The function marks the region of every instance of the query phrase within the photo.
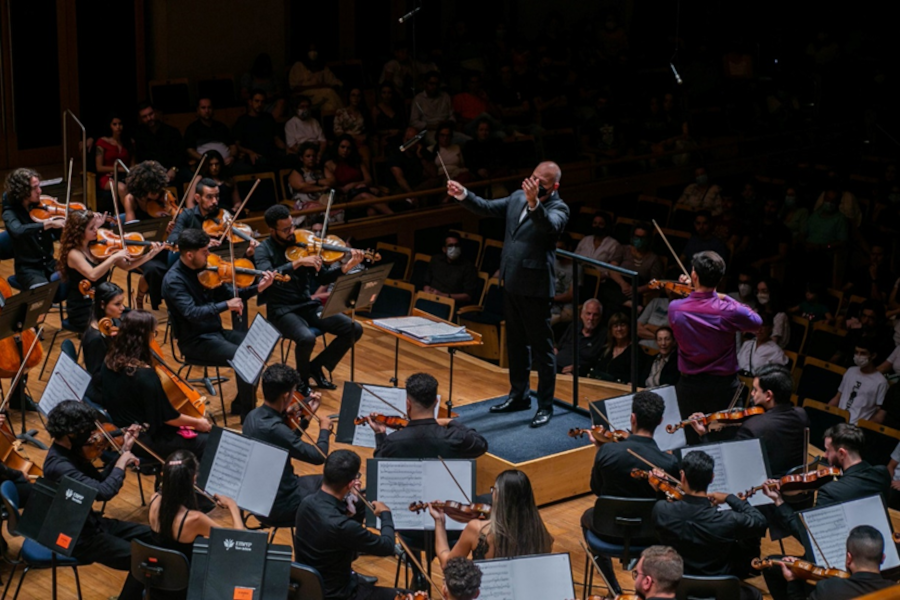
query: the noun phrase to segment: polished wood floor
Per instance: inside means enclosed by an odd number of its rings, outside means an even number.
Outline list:
[[[582,513],[593,504],[593,496],[587,495],[543,507],[541,513],[555,541],[554,552],[570,552],[577,597],[581,598],[585,556],[579,545],[582,536],[579,523]],[[454,403],[460,405],[504,394],[509,390],[506,372],[458,352],[454,382]],[[368,328],[356,349],[356,381],[388,385],[394,369],[394,341],[386,335]],[[401,345],[399,368],[400,382],[415,372],[426,371],[438,378],[442,394],[448,389],[448,354],[441,350],[416,350]],[[85,599],[103,599],[117,594],[124,578],[123,574],[99,565],[91,565],[79,569]],[[129,472],[123,491],[105,507],[109,517],[147,523],[147,510],[141,504],[136,475]],[[358,572],[377,576],[383,584],[393,583],[397,559],[365,557],[355,562]],[[26,578],[20,597],[43,600],[50,597],[50,571],[32,571]],[[60,570],[60,598],[76,598],[71,570]],[[37,368],[29,373],[28,388],[35,399],[40,399],[46,381],[39,380]],[[27,426],[38,430],[42,441],[49,445],[50,441],[37,412],[27,415]],[[326,414],[339,412],[339,391],[323,393]],[[44,348],[46,353],[52,332],[59,326],[58,313],[47,318]],[[349,354],[334,373],[336,382],[350,380]],[[4,528],[3,534],[9,542],[8,558],[16,558],[21,539],[10,535]],[[26,445],[23,449],[37,464],[42,464],[45,453]],[[320,468],[295,462],[295,471],[302,474],[321,472]],[[230,520],[224,511],[218,510],[210,515],[224,527],[230,526]],[[290,531],[282,530],[276,535],[276,543],[290,545]],[[221,422],[219,397],[210,397],[210,408]],[[232,381],[225,385],[226,407],[234,396],[234,385]],[[630,574],[619,572],[619,581],[626,589],[632,585]],[[12,262],[0,263],[0,275],[7,276],[12,273]],[[764,539],[763,552],[779,552],[778,545]],[[5,584],[10,575],[11,567],[2,562],[0,576]],[[48,374],[59,353],[59,340],[51,352]],[[564,400],[571,387],[561,381],[558,393]],[[360,448],[354,448],[362,457],[364,466],[372,451]],[[788,551],[799,551],[799,544],[792,541],[787,544]],[[153,486],[150,477],[144,479],[145,494]],[[124,288],[124,276],[118,272],[114,279]],[[156,312],[157,317],[164,320],[165,312]],[[255,302],[251,302],[251,312],[256,312]],[[272,360],[280,359],[277,349]],[[763,587],[762,578],[758,578],[757,584]],[[228,423],[237,426],[235,418]],[[334,447],[349,447],[337,443]],[[17,415],[12,422],[19,424]],[[543,483],[535,481],[535,487]]]

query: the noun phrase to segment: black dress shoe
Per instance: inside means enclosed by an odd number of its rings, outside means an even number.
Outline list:
[[[307,381],[303,380],[297,385],[297,390],[304,398],[308,398],[312,394],[312,390]]]
[[[354,571],[353,573],[359,581],[363,581],[371,585],[377,584],[378,578],[373,576],[367,576],[360,573]]]
[[[500,404],[493,406],[489,409],[491,413],[507,413],[528,410],[531,408],[530,400],[516,399],[508,397],[507,400]]]
[[[312,369],[310,376],[315,386],[320,389],[331,390],[336,390],[337,386],[326,377],[321,367]]]
[[[536,413],[530,425],[533,428],[541,427],[549,423],[551,419],[553,414],[551,409],[539,409]]]

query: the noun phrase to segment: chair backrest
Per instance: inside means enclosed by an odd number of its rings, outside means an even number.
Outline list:
[[[684,575],[676,591],[677,600],[713,599],[718,600],[734,600],[740,598],[740,580],[734,576],[713,576],[707,577]]]
[[[412,251],[408,248],[385,243],[379,241],[376,245],[376,250],[381,254],[383,263],[393,263],[389,276],[390,279],[401,280],[405,281],[407,277],[407,271],[412,259]]]
[[[321,576],[317,570],[310,566],[294,562],[291,566],[290,582],[288,600],[324,600],[324,584]]]
[[[789,341],[785,349],[787,351],[792,351],[798,353],[802,353],[809,329],[809,320],[805,318],[794,316],[789,320],[790,336]]]
[[[0,496],[7,515],[7,528],[10,533],[14,533],[17,528],[17,522],[19,515],[19,495],[14,483],[10,480],[5,480],[0,486]]]
[[[15,254],[14,249],[9,231],[4,230],[0,232],[0,260],[10,260],[15,258]],[[6,195],[4,192],[4,200]]]
[[[867,298],[863,296],[855,295],[851,295],[849,299],[846,302],[846,316],[848,319],[859,316],[861,305],[866,302]]]
[[[900,442],[900,430],[864,419],[860,419],[856,424],[864,431],[866,442],[861,454],[863,459],[874,465],[887,465],[891,458],[891,454]]]
[[[185,555],[180,552],[151,545],[136,539],[131,541],[131,573],[147,590],[178,591],[187,589],[189,581],[190,565]]]
[[[452,320],[455,310],[455,299],[444,297],[420,291],[416,293],[413,304],[413,308],[426,312],[439,318],[448,321]]]
[[[280,185],[281,197],[287,200],[291,198],[293,194],[289,184],[289,180],[291,173],[295,170],[292,168],[288,168],[282,169],[278,172],[278,182]]]
[[[411,309],[413,298],[415,294],[415,290],[412,284],[401,281],[390,279],[386,279],[384,284],[371,310],[370,315],[373,318],[380,318],[404,316],[408,315]]]
[[[797,352],[785,350],[784,353],[789,360],[788,364],[784,366],[790,371],[793,377],[794,370],[797,366],[799,358]]]
[[[844,292],[838,289],[828,288],[824,297],[819,299],[829,308],[829,310],[833,316],[837,316],[840,311],[843,307]]]
[[[491,277],[499,269],[500,265],[503,243],[497,240],[487,239],[484,244],[484,249],[482,253],[480,262],[478,266],[479,270],[487,272]]]
[[[837,328],[829,326],[823,323],[816,323],[808,334],[804,352],[807,356],[825,361],[830,360],[833,355],[841,349],[847,332]]]
[[[431,258],[431,255],[420,253],[416,253],[413,261],[409,280],[415,288],[417,290],[421,290],[424,285],[425,278]]]
[[[635,541],[656,539],[656,535],[651,512],[656,503],[656,499],[601,496],[596,499],[593,514],[592,530],[599,535],[607,539],[619,539],[627,547]]]
[[[582,271],[583,276],[581,285],[579,289],[579,298],[581,302],[591,298],[597,298],[599,292],[599,288],[602,276],[599,270],[593,267],[585,267]]]
[[[803,403],[803,409],[807,413],[810,423],[810,442],[814,445],[823,444],[824,436],[825,432],[831,427],[840,423],[845,423],[849,422],[849,411],[832,406],[825,403],[807,399]]]
[[[77,362],[77,351],[73,341],[70,339],[64,339],[61,345],[61,351],[69,356],[72,360]]]
[[[247,195],[257,179],[260,181],[259,185],[248,202],[245,210],[254,211],[262,211],[277,203],[281,200],[281,192],[277,183],[275,174],[272,172],[264,172],[253,174],[235,176],[233,179],[239,195],[242,201]]]
[[[801,399],[808,398],[826,403],[832,399],[837,392],[846,369],[842,367],[825,361],[810,357],[806,357],[798,382],[796,392]]]
[[[477,305],[481,306],[484,300],[485,294],[487,290],[490,279],[490,275],[485,272],[478,272],[478,276],[481,282],[481,284],[477,299],[473,299]]]
[[[496,315],[504,315],[503,304],[503,291],[498,278],[492,278],[488,280],[487,287],[482,302],[482,306],[485,313]]]

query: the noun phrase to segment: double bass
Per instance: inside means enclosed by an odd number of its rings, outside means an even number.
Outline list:
[[[14,336],[0,340],[0,378],[6,379],[15,377],[19,370],[22,363],[22,355]],[[38,343],[25,362],[26,371],[40,364],[43,357],[43,347]],[[21,331],[18,335],[22,348],[27,349],[31,347],[35,339],[35,332],[31,329]],[[4,302],[0,303],[0,311],[6,300],[13,296],[13,291],[6,279],[0,277],[0,294],[3,298]]]

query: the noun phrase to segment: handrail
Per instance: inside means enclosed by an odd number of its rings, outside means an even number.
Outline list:
[[[86,128],[72,111],[67,108],[62,111],[63,154],[63,173],[67,172],[68,157],[67,132],[67,125],[66,116],[68,115],[78,125],[81,130],[82,152],[82,197],[85,201],[87,197],[87,139]]]

